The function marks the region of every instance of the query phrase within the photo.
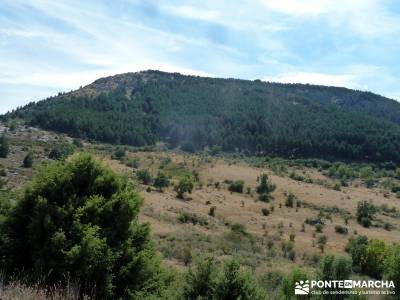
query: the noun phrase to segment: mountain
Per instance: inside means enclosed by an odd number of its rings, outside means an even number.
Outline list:
[[[289,157],[315,157],[329,159],[400,162],[400,103],[375,94],[342,88],[299,84],[285,84],[245,80],[209,78],[154,71],[145,71],[136,73],[128,73],[99,79],[88,86],[35,103],[31,103],[3,116],[3,118],[21,118],[29,124],[79,137],[113,143],[127,144],[137,146],[150,145],[162,140],[171,147],[179,147],[191,151],[214,146],[226,151],[241,151],[251,154],[265,154]]]

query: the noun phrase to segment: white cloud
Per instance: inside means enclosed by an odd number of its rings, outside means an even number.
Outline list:
[[[197,7],[193,6],[186,5],[178,6],[167,5],[161,7],[164,11],[168,13],[173,15],[191,19],[193,19],[205,21],[210,21],[214,22],[218,21],[223,18],[222,17],[218,11],[214,10],[201,9]]]
[[[267,9],[281,13],[289,15],[299,16],[308,15],[306,16],[315,15],[319,15],[327,12],[329,5],[329,0],[261,0],[261,2]]]

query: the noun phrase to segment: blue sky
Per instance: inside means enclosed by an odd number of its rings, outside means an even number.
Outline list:
[[[340,86],[371,91],[400,100],[400,4],[398,0],[254,0],[250,1],[226,0],[183,1],[177,0],[115,0],[111,1],[91,0],[47,0],[2,0],[0,8],[0,113],[34,100],[39,100],[62,91],[68,91],[90,83],[100,77],[126,72],[154,69],[200,75],[286,82],[298,82]]]

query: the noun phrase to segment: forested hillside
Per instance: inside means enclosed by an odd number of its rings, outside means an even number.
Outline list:
[[[170,147],[181,147],[185,150],[192,151],[214,146],[226,151],[241,151],[252,154],[265,154],[289,157],[322,157],[328,159],[339,159],[400,162],[400,103],[368,92],[362,92],[341,88],[294,84],[283,84],[231,79],[206,78],[154,71],[146,71],[138,73],[129,73],[100,79],[91,84],[76,91],[56,96],[37,103],[33,103],[7,114],[3,118],[21,118],[31,125],[67,133],[73,136],[111,143],[127,144],[136,146],[151,145],[158,141],[166,142]]]

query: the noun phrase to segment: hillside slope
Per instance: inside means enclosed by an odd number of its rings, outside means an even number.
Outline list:
[[[34,104],[30,104],[4,116],[22,118],[29,124],[103,142],[128,144],[137,146],[150,145],[158,141],[166,142],[172,147],[180,146],[189,151],[201,149],[207,146],[220,146],[225,151],[240,151],[295,157],[314,157],[374,161],[389,161],[400,162],[400,111],[400,103],[371,93],[339,88],[307,85],[270,83],[232,79],[206,78],[154,71],[128,73],[100,79],[91,84],[76,91],[56,96]]]

